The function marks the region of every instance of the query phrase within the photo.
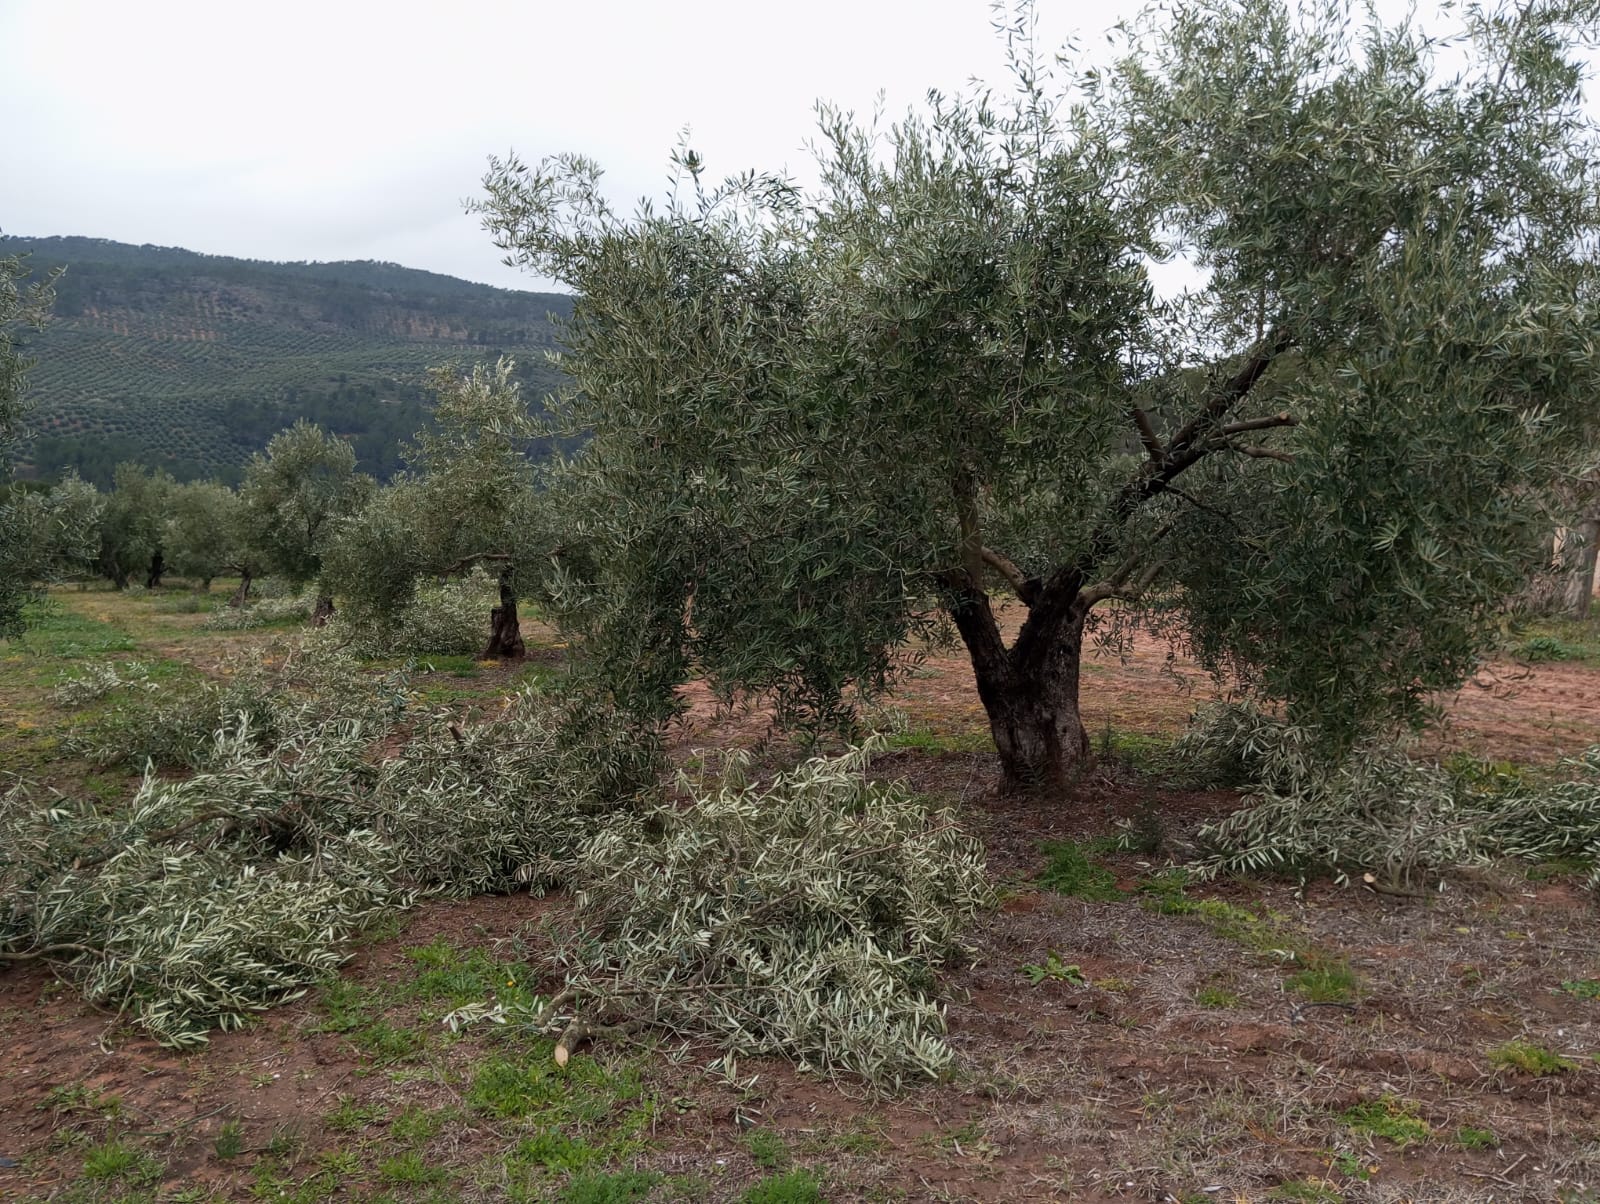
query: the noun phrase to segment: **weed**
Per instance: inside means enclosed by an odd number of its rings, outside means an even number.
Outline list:
[[[421,1048],[424,1042],[421,1034],[409,1028],[397,1028],[382,1020],[378,1020],[353,1034],[352,1041],[359,1050],[375,1061],[382,1063],[400,1061],[415,1055]]]
[[[1499,1145],[1499,1139],[1493,1131],[1487,1129],[1470,1127],[1461,1127],[1454,1134],[1455,1143],[1465,1149],[1481,1150],[1494,1148]]]
[[[792,1159],[786,1142],[771,1130],[755,1129],[745,1137],[745,1145],[757,1165],[769,1170],[778,1170],[786,1168]]]
[[[214,1148],[217,1157],[222,1160],[232,1159],[244,1151],[243,1127],[241,1121],[233,1120],[223,1123],[214,1141]]]
[[[1050,860],[1037,879],[1040,884],[1058,893],[1087,900],[1112,900],[1122,897],[1115,887],[1115,878],[1111,871],[1090,861],[1080,846],[1072,841],[1045,842],[1041,849]]]
[[[133,1182],[150,1182],[159,1176],[161,1168],[147,1153],[118,1139],[113,1139],[90,1148],[84,1156],[83,1175],[89,1179],[118,1179]]]
[[[1312,1002],[1323,1003],[1348,1002],[1355,998],[1359,982],[1353,971],[1343,962],[1330,962],[1313,966],[1291,975],[1286,981],[1286,985]]]
[[[1600,980],[1590,979],[1581,979],[1561,983],[1561,989],[1581,1000],[1600,1000]]]
[[[340,1133],[351,1133],[364,1128],[373,1123],[383,1115],[383,1109],[374,1106],[358,1104],[352,1096],[340,1095],[338,1107],[326,1117],[325,1123],[330,1130]]]
[[[416,1151],[408,1151],[383,1161],[378,1168],[379,1177],[386,1182],[398,1184],[424,1184],[442,1181],[447,1173],[441,1168],[427,1166],[421,1154]]]
[[[1065,981],[1077,985],[1085,985],[1086,980],[1078,965],[1064,963],[1059,954],[1053,950],[1048,952],[1044,964],[1025,964],[1019,968],[1033,986],[1037,986],[1046,981]]]
[[[389,1132],[395,1140],[407,1145],[423,1144],[431,1140],[442,1128],[446,1114],[414,1107],[404,1110],[391,1121]]]
[[[795,1170],[782,1175],[768,1177],[750,1188],[740,1198],[741,1204],[825,1204],[819,1183],[811,1172],[804,1170]]]
[[[1519,1039],[1505,1043],[1489,1051],[1489,1062],[1498,1068],[1513,1069],[1533,1077],[1547,1077],[1577,1069],[1577,1063],[1536,1044]]]
[[[555,1129],[541,1132],[521,1142],[507,1159],[508,1170],[536,1166],[555,1171],[581,1171],[598,1162],[604,1161],[605,1153],[579,1139],[570,1137]]]
[[[584,1173],[573,1177],[559,1198],[562,1204],[624,1204],[645,1198],[659,1180],[659,1176],[638,1172]]]
[[[1212,1009],[1235,1009],[1241,1007],[1243,1001],[1239,995],[1222,987],[1211,986],[1202,988],[1196,993],[1195,1000],[1199,1006]]]
[[[1342,1204],[1346,1197],[1325,1182],[1310,1180],[1298,1180],[1278,1184],[1268,1194],[1269,1199],[1307,1202],[1307,1204]]]
[[[372,1018],[369,1008],[369,992],[361,985],[345,979],[337,979],[322,990],[319,1002],[325,1018],[317,1027],[318,1031],[343,1033],[355,1030],[370,1022]]]
[[[1422,1141],[1431,1135],[1431,1126],[1417,1114],[1416,1104],[1386,1094],[1381,1099],[1360,1104],[1344,1111],[1339,1119],[1353,1132],[1373,1137],[1380,1137],[1402,1147]]]

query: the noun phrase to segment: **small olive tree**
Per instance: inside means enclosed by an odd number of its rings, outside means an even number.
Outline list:
[[[436,370],[430,377],[437,396],[432,427],[419,431],[405,454],[407,470],[393,485],[380,491],[360,514],[342,524],[326,558],[328,579],[348,601],[355,621],[388,624],[413,598],[418,578],[460,575],[479,565],[492,567],[499,580],[499,603],[488,616],[485,658],[521,657],[525,651],[518,614],[518,569],[549,549],[531,447],[539,429],[513,375],[513,362],[503,358],[493,367],[478,365],[465,375],[451,369]]]
[[[579,297],[565,335],[566,421],[591,437],[557,485],[567,536],[550,583],[616,691],[661,717],[687,674],[772,693],[789,711],[826,716],[891,681],[897,646],[941,611],[965,643],[1009,785],[1068,780],[1089,754],[1078,694],[1085,635],[1142,613],[1183,632],[1202,661],[1275,698],[1337,741],[1377,722],[1421,717],[1431,692],[1459,684],[1491,637],[1496,604],[1518,582],[1545,470],[1556,465],[1563,422],[1595,398],[1595,149],[1573,53],[1596,17],[1592,0],[1534,0],[1511,13],[1468,13],[1466,68],[1444,77],[1431,40],[1410,24],[1355,26],[1338,5],[1297,18],[1278,0],[1190,0],[1166,11],[1167,25],[1136,30],[1115,70],[1080,73],[1063,100],[1034,65],[1025,30],[1013,30],[1013,97],[932,98],[927,111],[880,130],[824,109],[820,192],[803,197],[783,180],[749,175],[710,189],[697,155],[679,152],[680,183],[665,204],[620,214],[603,199],[598,166],[579,156],[493,162],[480,211],[510,261],[565,282]],[[1193,291],[1169,303],[1154,296],[1146,265],[1181,250],[1205,275]]]
[[[245,545],[267,571],[280,574],[299,587],[317,580],[320,589],[313,620],[320,627],[333,613],[333,593],[321,581],[323,551],[339,520],[361,510],[377,487],[371,477],[355,471],[356,455],[350,443],[302,420],[271,439],[265,452],[252,456],[239,492]]]
[[[235,491],[221,483],[196,481],[183,484],[174,490],[169,502],[164,535],[167,565],[173,571],[187,578],[198,580],[201,592],[209,592],[212,579],[225,572],[239,573],[243,590],[252,574],[250,558],[243,542],[244,527],[242,505]]]

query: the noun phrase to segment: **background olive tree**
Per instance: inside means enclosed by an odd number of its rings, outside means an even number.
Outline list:
[[[327,556],[328,580],[348,602],[354,621],[386,626],[413,600],[418,579],[458,576],[482,565],[499,579],[499,603],[487,617],[485,657],[518,657],[525,653],[518,612],[518,571],[549,548],[531,449],[539,429],[513,375],[514,363],[503,358],[494,366],[477,365],[464,375],[449,367],[432,372],[431,383],[437,397],[432,427],[419,431],[403,454],[407,471],[375,496],[359,515],[342,524]]]
[[[241,587],[250,574],[250,558],[244,542],[243,510],[238,495],[226,485],[210,481],[192,481],[177,487],[169,500],[164,535],[169,570],[198,582],[202,592],[209,591],[212,579],[224,573],[238,573],[241,577]]]
[[[117,465],[113,474],[113,489],[104,495],[100,515],[98,569],[119,590],[125,589],[136,574],[143,572],[146,588],[159,587],[165,567],[165,542],[169,503],[178,487],[171,475],[160,469],[151,470],[130,461]]]
[[[376,486],[371,477],[355,471],[356,456],[350,443],[301,420],[272,439],[264,453],[257,453],[248,465],[239,492],[245,543],[268,572],[279,574],[297,586],[320,582],[314,621],[321,625],[333,613],[332,593],[320,583],[323,551],[339,520],[357,512],[369,500]]]
[[[493,163],[480,211],[510,261],[565,282],[579,297],[565,337],[566,422],[591,438],[555,487],[568,532],[548,582],[614,690],[654,718],[671,713],[674,684],[697,672],[723,687],[769,690],[788,713],[827,717],[888,684],[901,643],[942,611],[965,642],[1009,785],[1070,778],[1089,752],[1077,697],[1083,640],[1143,614],[1184,636],[1203,663],[1274,699],[1337,744],[1378,723],[1421,718],[1431,692],[1459,684],[1489,642],[1499,600],[1518,583],[1546,477],[1560,465],[1562,424],[1594,400],[1595,158],[1574,51],[1593,29],[1595,5],[1536,0],[1512,12],[1469,11],[1457,38],[1467,66],[1445,75],[1434,42],[1412,25],[1355,24],[1340,5],[1297,16],[1275,0],[1199,0],[1133,32],[1116,67],[1055,85],[1035,66],[1025,21],[1010,31],[1015,91],[943,99],[885,129],[824,109],[819,192],[753,174],[710,189],[697,155],[680,151],[674,193],[627,216],[606,202],[597,165],[579,156]],[[1181,252],[1202,275],[1194,290],[1167,302],[1153,294],[1146,265]]]

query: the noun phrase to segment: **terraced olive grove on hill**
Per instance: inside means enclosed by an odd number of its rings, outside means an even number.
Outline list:
[[[55,478],[69,468],[104,488],[117,462],[131,460],[167,470],[180,480],[214,477],[236,484],[246,462],[276,433],[301,418],[347,437],[356,448],[359,469],[384,479],[399,466],[398,446],[426,422],[430,395],[423,375],[429,367],[459,360],[464,366],[514,355],[521,385],[536,400],[559,379],[543,355],[554,347],[553,319],[571,312],[568,297],[497,289],[435,274],[381,263],[275,264],[83,238],[2,238],[0,254],[24,254],[35,277],[62,266],[51,323],[21,340],[36,362],[30,384],[31,434],[18,453],[18,471],[24,477]]]

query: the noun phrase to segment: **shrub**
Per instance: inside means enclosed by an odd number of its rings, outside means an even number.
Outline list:
[[[224,605],[213,610],[206,621],[207,628],[220,631],[239,631],[274,625],[304,622],[310,619],[315,602],[314,593],[308,591],[300,593],[270,594],[259,595],[252,604],[239,607]]]
[[[479,567],[465,577],[418,586],[414,599],[388,623],[340,612],[325,633],[327,637],[365,658],[435,654],[476,655],[487,643],[489,610],[498,602],[498,585]]]
[[[65,708],[75,708],[87,705],[119,690],[130,689],[153,691],[159,687],[148,678],[149,669],[143,663],[134,661],[119,666],[108,663],[88,665],[79,673],[60,682],[49,694],[52,704]]]
[[[959,831],[953,818],[898,784],[880,787],[865,780],[870,745],[833,759],[815,758],[761,786],[742,782],[737,758],[719,787],[707,793],[680,778],[689,806],[665,806],[599,831],[578,858],[577,939],[568,946],[566,987],[539,1022],[571,1004],[577,1013],[561,1046],[597,1024],[646,1024],[717,1040],[729,1055],[782,1053],[809,1067],[852,1072],[876,1083],[897,1083],[909,1076],[935,1076],[951,1062],[941,1009],[929,996],[934,969],[959,949],[958,931],[990,898],[979,844]]]

